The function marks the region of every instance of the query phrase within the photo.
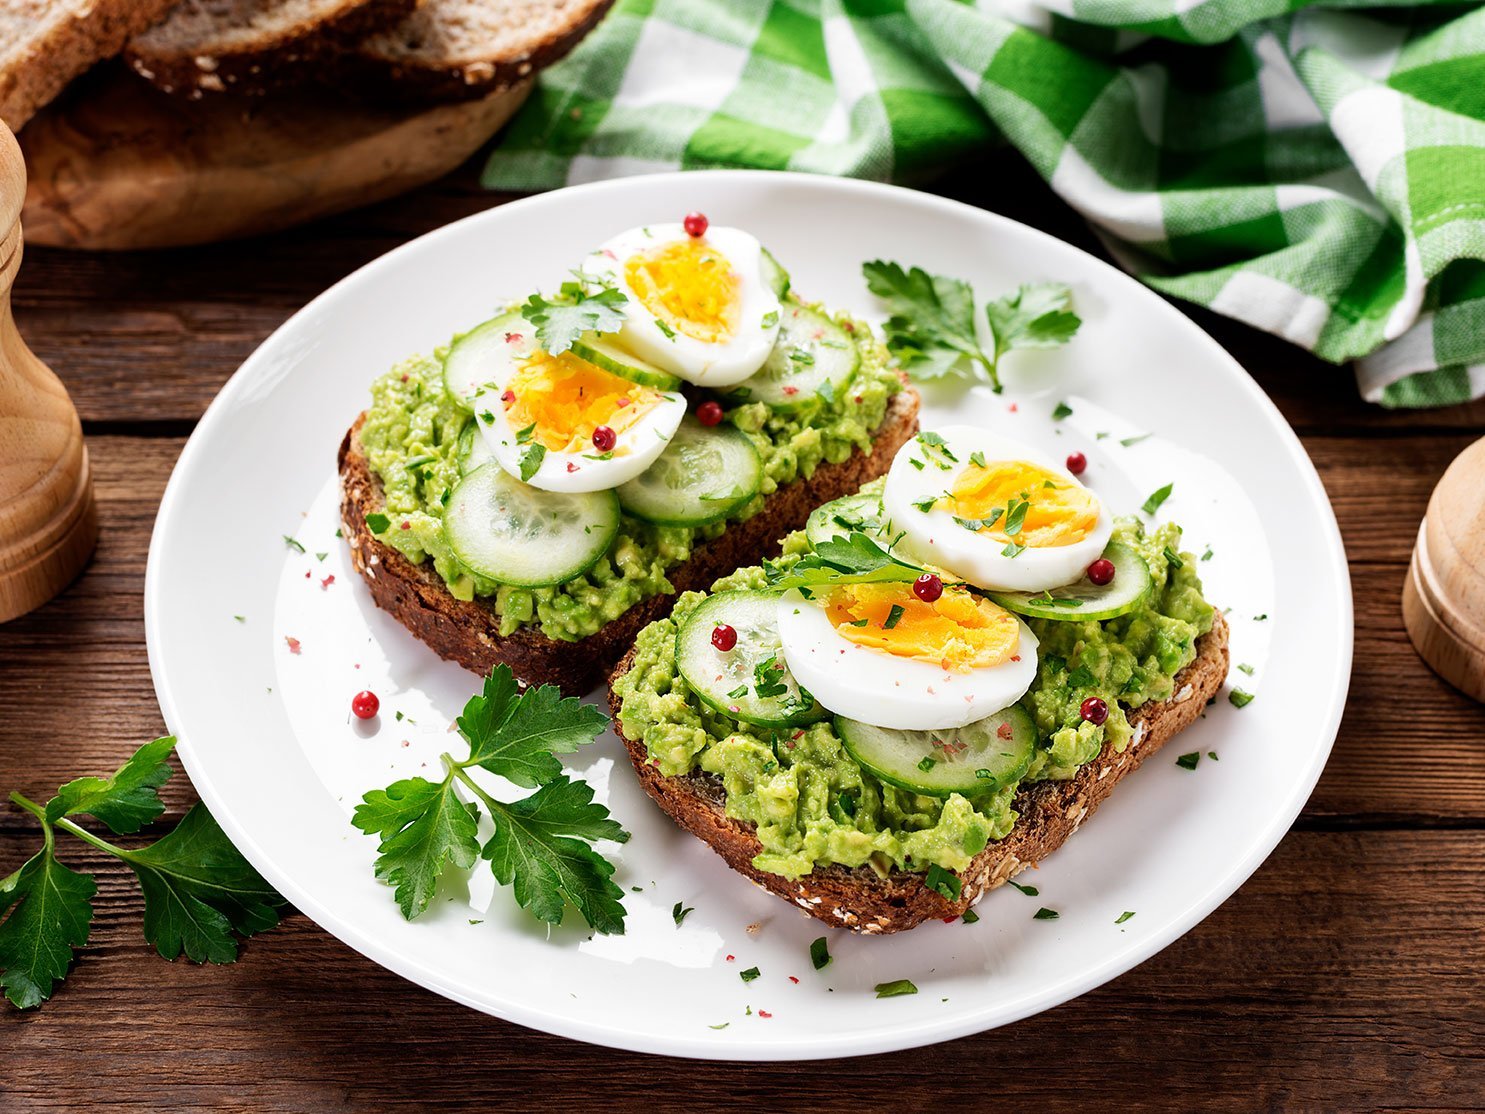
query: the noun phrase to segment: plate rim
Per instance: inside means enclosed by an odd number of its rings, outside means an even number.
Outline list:
[[[187,738],[176,748],[195,789],[223,830],[258,871],[317,926],[377,964],[451,1000],[503,1020],[556,1035],[629,1051],[707,1060],[794,1061],[835,1058],[909,1049],[983,1032],[1019,1021],[1074,999],[1136,967],[1179,940],[1241,888],[1274,851],[1310,797],[1334,747],[1347,697],[1354,647],[1354,605],[1343,541],[1326,491],[1299,438],[1276,405],[1235,358],[1179,307],[1113,264],[1047,232],[988,209],[914,189],[884,183],[782,171],[744,170],[698,170],[657,173],[584,183],[497,204],[421,234],[360,265],[308,301],[271,332],[236,369],[206,407],[172,469],[151,532],[144,587],[144,621],[151,678],[167,729],[179,738],[180,715],[165,668],[159,633],[166,604],[160,573],[160,543],[171,527],[181,490],[218,425],[276,341],[369,270],[387,268],[426,241],[459,235],[465,227],[562,196],[575,198],[637,183],[668,184],[680,179],[755,182],[787,180],[828,193],[839,191],[876,195],[890,205],[902,204],[937,209],[954,219],[978,221],[1030,235],[1060,251],[1073,251],[1150,305],[1164,327],[1187,330],[1214,358],[1236,373],[1235,381],[1273,424],[1309,496],[1325,509],[1320,525],[1325,558],[1339,575],[1331,579],[1339,629],[1326,687],[1328,708],[1323,719],[1324,746],[1317,747],[1309,766],[1289,781],[1290,791],[1251,838],[1249,853],[1221,879],[1208,884],[1157,931],[1130,949],[1112,953],[1027,997],[1009,1014],[991,1019],[984,1008],[937,1021],[865,1034],[819,1035],[802,1047],[797,1038],[766,1039],[725,1047],[703,1037],[653,1035],[548,1012],[527,1002],[475,995],[336,915],[312,893],[300,886],[235,818],[226,797]]]

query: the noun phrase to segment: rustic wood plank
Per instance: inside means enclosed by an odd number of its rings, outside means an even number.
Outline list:
[[[874,1109],[890,1094],[907,1109],[980,1109],[988,1085],[1001,1105],[1095,1094],[1106,1107],[1229,1110],[1288,1108],[1365,1109],[1400,1100],[1415,1108],[1464,1108],[1485,1092],[1485,935],[1485,832],[1293,833],[1246,886],[1192,933],[1144,965],[1076,1002],[1004,1029],[923,1050],[829,1062],[740,1066],[661,1059],[580,1045],[480,1016],[402,981],[317,930],[301,915],[249,943],[239,964],[220,968],[164,963],[150,954],[139,933],[139,902],[125,876],[105,867],[95,940],[55,999],[33,1014],[0,1016],[0,1073],[8,1099],[26,1109],[79,1109],[95,1101],[102,1078],[114,1103],[149,1107],[170,1101],[235,1110],[420,1107],[433,1102],[456,1109],[569,1108],[601,1094],[671,1110],[779,1102],[786,1093],[822,1111]],[[0,862],[17,858],[31,846],[22,837],[0,837]],[[962,1070],[965,1063],[993,1065],[993,1074]]]
[[[1336,437],[1312,442],[1316,460],[1334,502],[1350,552],[1357,621],[1353,693],[1333,757],[1304,815],[1307,822],[1453,823],[1485,820],[1485,711],[1439,681],[1416,657],[1402,629],[1398,595],[1412,535],[1400,525],[1421,516],[1432,482],[1463,439],[1418,436],[1377,441]],[[171,438],[95,437],[91,439],[104,536],[90,571],[60,598],[32,615],[0,628],[0,690],[7,694],[7,715],[0,719],[0,788],[22,785],[41,792],[77,774],[114,768],[135,746],[165,731],[149,677],[142,627],[143,577],[154,511],[182,442]],[[183,777],[165,792],[173,816],[194,799]]]

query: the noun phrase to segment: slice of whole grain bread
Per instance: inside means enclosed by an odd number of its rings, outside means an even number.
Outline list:
[[[359,417],[341,443],[337,460],[342,483],[341,518],[354,565],[369,585],[374,601],[443,657],[484,675],[496,664],[506,663],[519,678],[531,684],[553,683],[570,695],[585,695],[630,646],[640,629],[667,611],[676,593],[707,588],[725,574],[778,553],[778,539],[801,526],[815,506],[858,490],[861,485],[884,474],[898,449],[917,432],[919,401],[916,391],[906,388],[893,397],[869,453],[856,452],[839,464],[821,463],[810,478],[797,480],[768,496],[761,511],[745,522],[732,524],[719,538],[696,546],[689,560],[667,572],[675,592],[645,599],[581,642],[554,640],[529,627],[501,637],[498,618],[487,600],[461,601],[452,596],[430,561],[416,566],[396,550],[376,539],[365,522],[366,514],[383,510],[382,487],[361,451],[357,434],[366,415]]]
[[[100,61],[117,54],[128,40],[163,18],[177,0],[0,0],[0,120],[17,132],[38,109],[52,100],[72,79]]]
[[[396,25],[366,38],[357,46],[352,67],[360,85],[369,93],[384,96],[449,100],[480,96],[496,88],[511,85],[567,54],[609,9],[613,0],[424,0],[418,8]]]
[[[392,26],[415,10],[418,0],[182,0],[164,21],[129,41],[124,54],[131,68],[165,92],[198,97],[207,92],[263,93],[271,88],[298,83],[365,36]]]
[[[868,934],[887,934],[909,929],[929,919],[961,916],[984,893],[1045,858],[1063,844],[1108,796],[1116,784],[1197,718],[1227,676],[1229,662],[1226,621],[1218,613],[1211,631],[1198,640],[1196,658],[1176,678],[1173,699],[1126,710],[1136,735],[1121,754],[1108,744],[1069,781],[1037,783],[1020,789],[1012,803],[1019,817],[1008,837],[988,845],[960,875],[962,888],[959,898],[952,901],[926,886],[923,874],[896,870],[884,877],[867,867],[817,866],[812,873],[796,880],[756,869],[751,862],[762,849],[753,824],[727,817],[721,779],[701,773],[666,778],[650,763],[644,743],[624,736],[619,720],[619,702],[611,684],[629,668],[633,658],[632,648],[613,670],[609,697],[616,730],[646,791],[681,827],[712,847],[734,870],[826,923]]]

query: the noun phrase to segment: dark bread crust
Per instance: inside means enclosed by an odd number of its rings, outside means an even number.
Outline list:
[[[840,464],[821,463],[810,478],[797,480],[769,495],[761,512],[744,522],[733,524],[719,538],[696,547],[689,560],[668,572],[675,592],[643,600],[594,634],[577,642],[553,640],[534,628],[524,628],[502,638],[494,611],[484,600],[462,601],[452,596],[430,562],[415,566],[396,550],[377,540],[366,525],[366,514],[384,509],[381,482],[370,470],[356,436],[366,415],[361,415],[342,440],[337,457],[342,484],[341,519],[354,564],[366,582],[376,603],[442,656],[482,675],[501,662],[528,684],[556,684],[567,694],[582,696],[604,677],[609,667],[629,648],[641,628],[668,612],[676,593],[708,589],[716,579],[778,553],[780,538],[801,526],[816,506],[858,490],[865,483],[885,473],[898,449],[917,432],[919,400],[915,391],[907,387],[893,397],[869,453],[856,452]]]
[[[317,76],[320,67],[337,64],[351,46],[367,36],[395,25],[415,10],[419,0],[350,0],[341,10],[320,21],[303,21],[257,43],[216,50],[188,47],[160,48],[148,36],[131,41],[124,51],[125,60],[135,72],[165,93],[196,99],[206,94],[229,92],[255,97],[280,88],[301,84]]]
[[[868,867],[817,866],[811,874],[795,880],[756,869],[751,861],[762,849],[752,824],[727,817],[724,810],[725,792],[716,776],[697,773],[666,778],[649,761],[644,743],[624,736],[619,719],[620,703],[612,685],[633,663],[632,649],[611,673],[610,703],[617,732],[646,791],[681,827],[712,847],[734,870],[827,924],[873,935],[907,930],[931,918],[951,918],[961,915],[983,894],[1054,852],[1108,796],[1116,784],[1197,718],[1228,675],[1228,627],[1219,613],[1210,632],[1198,641],[1196,658],[1176,678],[1175,696],[1167,702],[1126,710],[1136,735],[1121,755],[1109,744],[1070,781],[1038,783],[1020,790],[1012,803],[1020,817],[1007,837],[986,847],[962,874],[961,897],[951,902],[924,884],[924,874],[895,871],[883,878]]]

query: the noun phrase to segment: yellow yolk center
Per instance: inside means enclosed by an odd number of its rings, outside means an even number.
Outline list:
[[[1070,545],[1084,540],[1097,525],[1101,507],[1095,497],[1084,487],[1026,461],[996,461],[983,466],[973,464],[964,470],[943,502],[954,515],[967,520],[996,521],[980,531],[1000,541],[1012,541],[1030,548],[1046,548]],[[1009,532],[1007,524],[1018,529]]]
[[[648,310],[672,329],[706,343],[729,341],[736,331],[739,280],[726,257],[709,245],[704,238],[689,238],[632,255],[625,263],[625,276],[629,287]]]
[[[508,382],[503,398],[507,417],[516,432],[534,426],[529,439],[552,451],[593,452],[592,435],[597,426],[607,426],[619,435],[657,405],[660,396],[651,390],[603,370],[568,351],[555,356],[538,350],[524,362]],[[615,452],[625,452],[621,445]]]
[[[1020,627],[1015,617],[988,600],[979,599],[963,589],[946,587],[939,599],[930,604],[919,600],[907,583],[845,585],[832,590],[826,602],[826,613],[839,634],[849,641],[901,657],[930,662],[948,671],[966,673],[975,669],[993,667],[1012,659],[1017,654]]]

